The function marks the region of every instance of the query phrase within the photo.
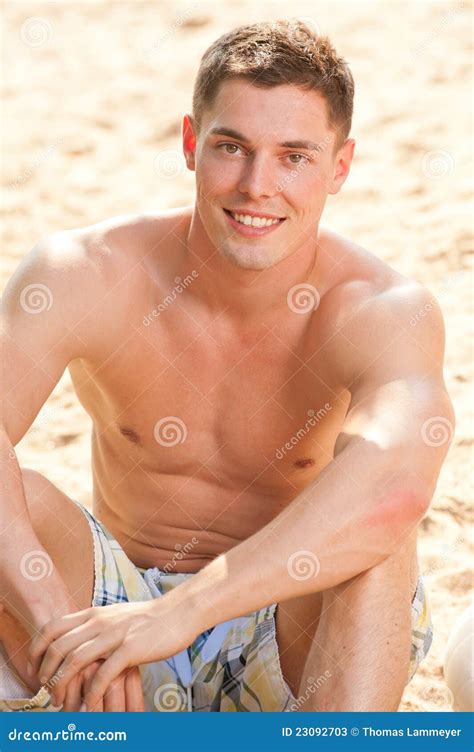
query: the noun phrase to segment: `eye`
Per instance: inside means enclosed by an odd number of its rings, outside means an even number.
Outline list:
[[[292,164],[296,164],[296,165],[310,162],[310,158],[307,156],[303,154],[297,153],[293,153],[288,156]],[[291,158],[293,157],[297,157],[299,159],[296,161],[292,161]]]
[[[217,148],[225,150],[227,154],[235,154],[238,152],[236,151],[228,151],[227,148],[230,147],[236,150],[240,149],[240,148],[237,144],[229,142],[224,143],[218,144]]]

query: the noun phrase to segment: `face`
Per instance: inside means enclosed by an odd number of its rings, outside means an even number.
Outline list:
[[[338,192],[348,174],[355,144],[350,138],[339,148],[335,148],[337,134],[328,125],[326,101],[319,93],[306,91],[293,85],[285,85],[269,88],[257,88],[247,81],[232,79],[222,83],[212,107],[204,113],[198,135],[190,115],[185,116],[183,126],[183,147],[188,167],[196,172],[196,206],[200,221],[213,246],[233,264],[243,269],[260,270],[273,266],[306,244],[315,242],[317,227],[327,196]]]

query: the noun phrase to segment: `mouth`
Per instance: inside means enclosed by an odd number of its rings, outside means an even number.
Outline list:
[[[265,215],[253,215],[233,211],[224,208],[223,210],[226,215],[228,220],[232,227],[236,229],[239,233],[247,237],[262,236],[274,231],[286,221],[286,217],[280,217]]]

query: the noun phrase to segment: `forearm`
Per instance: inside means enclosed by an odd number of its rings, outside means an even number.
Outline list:
[[[196,616],[196,629],[201,631],[223,621],[246,614],[270,604],[313,592],[324,591],[380,563],[402,543],[404,537],[422,515],[423,509],[414,479],[410,482],[405,471],[404,476],[393,476],[394,462],[402,459],[383,454],[367,442],[354,442],[346,447],[323,471],[314,482],[272,521],[252,536],[216,559],[175,590],[176,601],[188,605]]]
[[[5,432],[1,431],[1,470],[2,480],[0,494],[0,602],[13,616],[21,621],[30,633],[53,617],[76,609],[70,598],[64,583],[34,531],[28,513],[21,473],[14,450]]]

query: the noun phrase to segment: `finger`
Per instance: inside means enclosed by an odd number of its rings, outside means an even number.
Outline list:
[[[87,621],[90,615],[90,608],[86,610],[67,615],[58,619],[52,620],[46,623],[32,638],[30,642],[28,658],[33,674],[38,672],[42,657],[52,642],[61,636]]]
[[[104,697],[104,712],[124,712],[126,709],[125,694],[125,678],[124,674],[120,674],[109,686],[106,690]]]
[[[140,671],[139,671],[138,667],[134,667],[126,672],[125,687],[125,691],[126,711],[131,712],[144,712],[144,702]]]
[[[95,661],[87,666],[87,667],[83,669],[82,673],[83,679],[83,687],[89,684],[96,671],[102,663],[102,661]],[[84,691],[83,694],[84,696]]]
[[[91,683],[94,676],[99,667],[102,665],[103,661],[96,661],[93,663],[84,670],[85,678],[82,689],[82,701],[84,702]],[[98,712],[103,712],[103,703],[102,699],[93,707],[88,708],[89,711]]]
[[[87,707],[87,712],[104,712],[103,699],[104,698],[100,698],[92,707],[88,708]]]
[[[109,658],[104,662],[96,672],[92,680],[86,693],[85,700],[88,709],[95,707],[98,700],[104,696],[105,692],[109,686],[127,666],[127,652],[124,648],[120,648],[111,654]]]
[[[42,685],[51,686],[53,689],[53,694],[62,699],[64,698],[65,690],[67,683],[61,683],[62,673],[59,669],[65,659],[66,655],[57,647],[56,642],[49,646],[49,647],[38,671],[39,678]]]
[[[82,674],[78,674],[69,683],[67,687],[63,704],[63,712],[78,712],[82,703]],[[53,704],[58,707],[57,700]]]
[[[87,662],[82,663],[78,662],[77,653],[80,653],[80,649],[66,655],[56,647],[55,642],[49,648],[39,670],[40,678],[43,684],[54,684],[54,694],[58,702],[63,701],[66,693],[67,686],[74,677],[81,672]]]
[[[54,675],[57,689],[62,690],[77,673],[91,663],[101,658],[107,658],[116,646],[117,639],[112,633],[106,633],[84,642],[66,654],[62,651],[60,642],[55,642],[49,647],[39,670],[41,678],[47,677],[46,681]]]
[[[49,646],[44,655],[39,668],[39,674],[43,683],[50,681],[63,661],[70,654],[81,646],[97,637],[100,632],[98,625],[88,621],[55,639]]]

